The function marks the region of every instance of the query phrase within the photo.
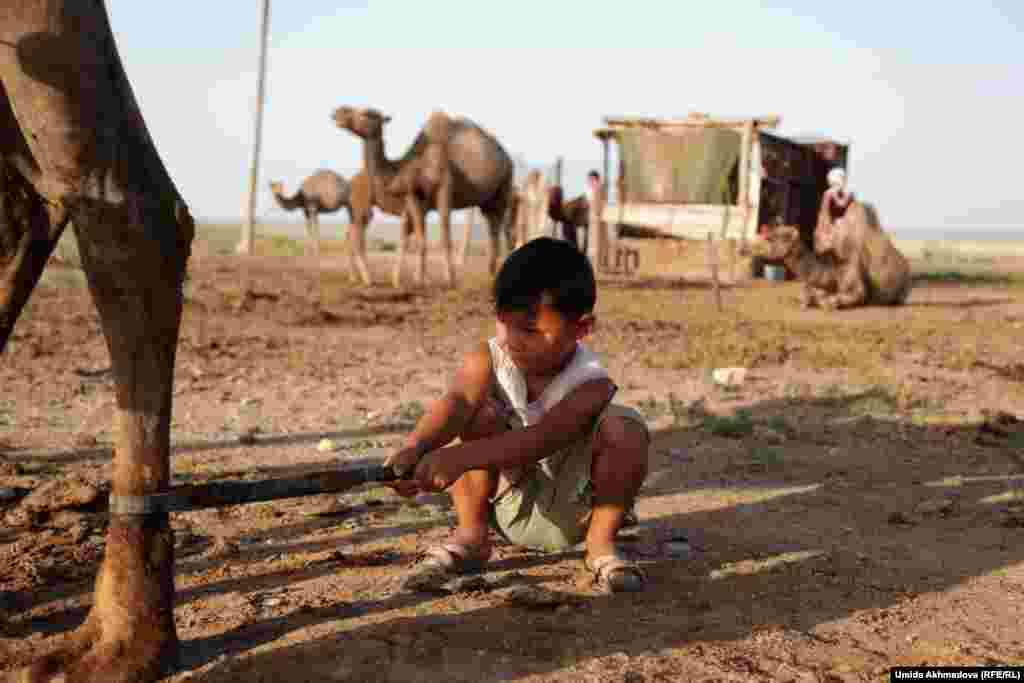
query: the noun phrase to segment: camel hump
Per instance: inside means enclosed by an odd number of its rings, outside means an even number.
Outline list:
[[[451,133],[452,119],[445,111],[437,110],[431,114],[424,128],[424,132],[428,140],[435,143],[440,142],[447,142]]]

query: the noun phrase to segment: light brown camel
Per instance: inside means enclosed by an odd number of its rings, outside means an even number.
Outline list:
[[[174,622],[174,541],[166,513],[145,513],[146,496],[169,489],[169,443],[174,365],[182,308],[182,286],[194,232],[193,221],[150,137],[118,54],[104,4],[95,0],[6,0],[0,13],[0,279],[0,347],[2,351],[65,226],[73,224],[88,282],[111,358],[116,387],[117,415],[112,477],[112,503],[103,562],[99,570],[91,611],[82,626],[67,636],[60,651],[37,662],[10,677],[9,681],[146,682],[157,680],[176,660],[178,642]]]
[[[779,226],[772,229],[761,238],[749,244],[745,249],[754,255],[770,259],[780,259],[804,284],[801,303],[805,308],[816,305],[829,310],[867,305],[897,305],[905,302],[911,287],[910,269],[907,260],[891,243],[884,233],[866,225],[865,219],[836,234],[844,237],[835,244],[835,250],[819,257],[804,241],[797,227]],[[847,213],[848,218],[851,211],[862,211],[855,203]]]
[[[417,283],[422,282],[426,264],[425,216],[432,208],[439,213],[447,283],[453,286],[455,279],[451,251],[450,211],[478,206],[488,222],[490,240],[489,267],[492,273],[496,271],[499,246],[499,234],[503,232],[510,249],[513,243],[510,206],[513,193],[514,166],[512,160],[495,137],[468,119],[436,112],[402,157],[393,161],[386,156],[382,128],[391,119],[375,109],[341,106],[334,111],[334,120],[337,126],[352,133],[363,140],[364,168],[370,179],[367,189],[371,204],[390,214],[402,217],[401,241],[393,278],[396,287],[400,286],[401,272],[410,232],[414,230],[419,238],[419,258],[414,276]]]
[[[350,182],[340,175],[330,170],[320,169],[303,181],[299,189],[291,198],[284,194],[283,184],[278,181],[270,181],[270,188],[278,206],[287,211],[302,209],[306,218],[307,234],[314,245],[315,255],[319,259],[320,245],[319,214],[330,214],[346,207],[349,217],[349,276],[353,278],[359,277],[367,287],[372,283],[365,257],[365,231],[369,221],[360,225],[355,219],[356,214],[352,205],[352,188]]]

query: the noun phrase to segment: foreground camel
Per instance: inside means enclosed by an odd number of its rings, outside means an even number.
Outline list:
[[[895,305],[904,303],[909,293],[911,282],[909,264],[904,256],[894,247],[885,234],[860,223],[851,227],[835,245],[835,251],[821,257],[805,244],[798,229],[792,226],[779,226],[770,230],[761,238],[748,245],[744,251],[763,258],[781,260],[804,284],[801,301],[804,308],[817,305],[829,310],[868,305]]]
[[[291,197],[285,196],[282,182],[270,181],[271,191],[278,205],[286,211],[302,209],[306,218],[307,233],[314,245],[316,258],[320,256],[319,214],[330,214],[346,207],[349,217],[349,276],[354,279],[358,276],[366,286],[370,286],[372,281],[366,261],[365,244],[365,233],[372,215],[372,207],[365,201],[353,200],[353,186],[360,186],[365,183],[365,178],[360,179],[354,178],[351,183],[342,176],[330,170],[321,169],[303,181],[298,191]],[[364,215],[366,220],[356,220]]]
[[[514,166],[510,157],[495,137],[465,117],[450,117],[438,111],[434,114],[403,156],[393,160],[386,156],[382,128],[391,119],[375,109],[341,106],[334,111],[334,120],[337,126],[352,133],[363,140],[364,170],[369,179],[366,191],[369,197],[360,197],[354,192],[353,201],[368,201],[391,215],[402,216],[403,223],[398,256],[393,276],[393,284],[399,288],[409,232],[415,230],[419,238],[419,258],[414,276],[417,283],[422,283],[426,264],[425,216],[432,208],[439,213],[447,283],[454,286],[455,280],[451,249],[450,211],[478,206],[488,222],[489,231],[489,266],[491,274],[497,271],[499,233],[504,233],[510,248],[513,241],[510,206],[513,193]]]
[[[169,489],[169,445],[174,365],[182,308],[182,287],[194,232],[193,220],[153,144],[118,55],[104,3],[94,0],[4,0],[0,17],[0,225],[0,348],[1,352],[66,225],[73,224],[82,262],[111,358],[116,387],[117,412],[110,513],[105,555],[96,581],[93,606],[84,624],[67,636],[60,651],[9,677],[15,681],[146,682],[157,680],[176,660],[178,642],[173,619],[174,582],[173,537],[166,512],[148,512],[146,496]]]

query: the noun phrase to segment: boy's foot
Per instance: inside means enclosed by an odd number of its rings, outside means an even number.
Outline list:
[[[585,558],[585,567],[593,573],[595,585],[598,589],[608,593],[631,592],[640,592],[646,587],[646,575],[638,564],[625,558],[619,553],[613,553],[594,558]]]
[[[403,579],[402,587],[407,590],[430,590],[438,588],[454,576],[481,571],[486,566],[491,554],[491,548],[450,542],[434,546],[425,551],[421,559]]]

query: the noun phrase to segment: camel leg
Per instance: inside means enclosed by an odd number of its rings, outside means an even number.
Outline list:
[[[400,230],[398,251],[392,277],[393,285],[396,289],[401,287],[401,276],[408,245],[409,236],[411,231],[412,219],[407,209],[402,213]]]
[[[175,660],[178,642],[173,620],[173,537],[166,514],[127,514],[142,496],[166,490],[169,484],[169,439],[174,357],[178,338],[182,301],[182,282],[194,227],[147,131],[118,56],[103,3],[68,0],[60,5],[42,0],[21,0],[16,12],[6,12],[0,20],[8,49],[0,63],[0,118],[11,99],[24,133],[18,143],[39,166],[31,182],[35,194],[56,212],[62,206],[74,226],[89,287],[98,310],[115,375],[118,412],[116,443],[111,467],[112,493],[130,506],[111,510],[104,559],[98,574],[92,608],[84,624],[66,638],[60,651],[11,676],[17,681],[120,682],[147,683],[157,680]],[[27,296],[25,282],[42,267],[44,250],[29,243],[7,304],[9,313],[20,309],[19,298]],[[19,125],[0,121],[7,144],[18,135]],[[55,243],[62,220],[51,220],[48,242]],[[32,243],[41,242],[41,232],[34,232]],[[2,228],[9,235],[14,221]]]
[[[406,213],[410,215],[413,229],[419,242],[418,247],[418,257],[414,274],[414,283],[418,286],[423,284],[426,270],[428,243],[426,233],[426,212],[418,199],[411,192],[406,199]]]
[[[356,277],[356,271],[365,286],[372,286],[372,281],[366,260],[366,248],[365,237],[369,221],[362,218],[353,218],[350,214],[349,231],[349,252],[350,272],[354,281]]]
[[[73,213],[74,227],[81,247],[84,266],[113,365],[118,407],[111,493],[120,497],[141,496],[168,489],[169,481],[169,445],[174,363],[181,318],[183,278],[193,232],[192,221],[183,205],[172,207],[143,199],[147,224],[136,223],[136,210],[96,205]],[[174,583],[173,538],[167,513],[129,514],[112,511],[107,537],[107,552],[96,581],[94,605],[86,622],[70,637],[67,651],[35,663],[27,680],[45,680],[55,671],[64,670],[68,681],[152,681],[175,663],[178,643],[173,620]]]
[[[307,228],[310,239],[312,243],[314,256],[318,265],[319,263],[321,250],[319,216],[318,212],[314,207],[307,210]]]
[[[500,245],[501,217],[490,210],[483,210],[483,214],[487,223],[489,239],[488,244],[488,254],[489,272],[493,275],[496,271],[496,267]]]
[[[66,214],[49,213],[41,197],[33,191],[29,185],[0,159],[0,354],[4,350],[18,318],[40,278],[45,266],[67,223]]]
[[[452,252],[451,225],[450,221],[451,213],[451,191],[450,184],[446,182],[438,194],[436,208],[439,215],[441,247],[444,259],[446,272],[446,284],[450,287],[455,287],[456,283]]]
[[[840,277],[838,292],[830,301],[830,307],[840,309],[865,305],[867,298],[867,289],[865,285],[859,261],[855,260],[849,263],[845,271]]]

